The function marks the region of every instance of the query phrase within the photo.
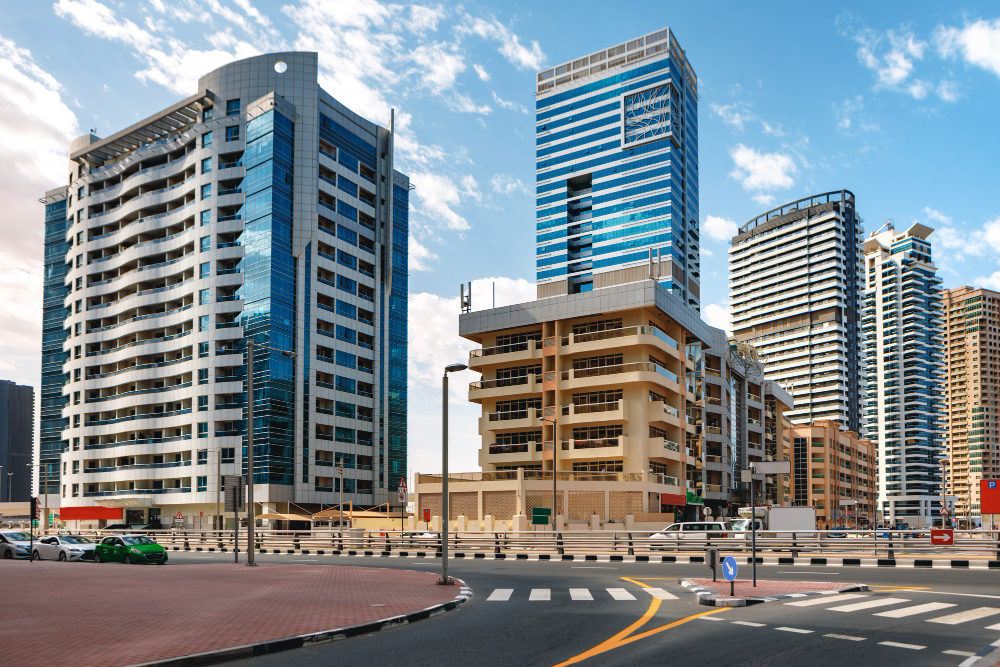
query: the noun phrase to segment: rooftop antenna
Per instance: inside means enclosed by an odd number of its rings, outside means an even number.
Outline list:
[[[872,232],[871,235],[873,237],[879,233],[884,230],[894,230],[893,219],[889,218],[878,230]]]
[[[463,284],[460,285],[460,308],[462,313],[466,313],[471,312],[471,280],[467,287]]]

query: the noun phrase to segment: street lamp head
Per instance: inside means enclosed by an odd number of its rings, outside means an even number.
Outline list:
[[[445,372],[447,373],[452,372],[456,372],[465,370],[469,367],[465,364],[459,363],[454,363],[456,364],[451,364],[445,367]]]

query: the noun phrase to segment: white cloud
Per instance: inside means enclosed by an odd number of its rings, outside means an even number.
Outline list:
[[[438,256],[418,241],[414,235],[410,233],[408,244],[408,267],[410,272],[419,271],[433,271],[430,262],[438,262]]]
[[[491,81],[491,76],[481,65],[477,64],[473,64],[473,68],[476,73],[481,81],[486,82]]]
[[[785,136],[785,132],[780,125],[776,126],[772,126],[767,122],[762,120],[761,123],[764,134],[772,136],[779,137]]]
[[[519,111],[522,113],[527,113],[527,109],[522,104],[515,102],[506,101],[499,97],[495,91],[491,91],[495,102],[502,108],[514,111]]]
[[[735,166],[728,176],[740,182],[745,191],[755,191],[791,188],[794,184],[794,176],[799,171],[791,155],[776,152],[768,153],[763,153],[739,143],[729,150]]]
[[[436,94],[440,94],[454,86],[457,76],[466,69],[463,56],[457,52],[454,46],[441,43],[434,43],[419,46],[413,49],[409,58],[422,69],[422,83]]]
[[[490,181],[494,191],[500,194],[511,196],[519,192],[526,194],[530,194],[529,189],[523,181],[508,174],[495,174]]]
[[[941,212],[926,206],[923,211],[929,219],[941,224],[948,225],[952,224],[952,218]]]
[[[456,112],[488,115],[492,112],[492,108],[486,104],[478,104],[466,95],[459,93],[455,93],[446,100],[449,108]]]
[[[834,109],[837,119],[837,128],[842,131],[846,132],[852,129],[854,122],[853,115],[864,108],[863,95],[858,95],[852,99],[848,98],[840,105],[835,105]]]
[[[708,215],[703,224],[704,231],[713,239],[717,241],[729,241],[738,233],[738,225],[731,219],[716,216]]]
[[[997,271],[988,276],[980,276],[974,279],[973,284],[978,287],[990,289],[997,291],[1000,291],[1000,271]]]
[[[757,194],[751,197],[752,201],[764,207],[770,206],[776,201],[776,197],[774,195],[764,194]]]
[[[953,102],[957,100],[959,96],[958,86],[953,80],[941,80],[938,85],[935,91],[938,96],[944,101],[949,102]]]
[[[1000,18],[990,21],[981,19],[971,23],[966,23],[963,28],[940,26],[935,29],[934,40],[939,54],[947,58],[961,57],[964,62],[985,69],[1000,77]]]
[[[479,18],[473,18],[464,25],[458,27],[456,31],[459,35],[472,34],[487,39],[495,41],[500,44],[498,51],[510,62],[520,69],[540,69],[545,57],[537,41],[531,41],[530,48],[521,44],[518,36],[510,31],[494,18],[490,20]]]
[[[154,40],[152,35],[129,20],[119,20],[110,8],[94,0],[59,0],[53,5],[57,15],[70,20],[87,33],[114,41],[120,41],[138,50],[148,47]]]
[[[728,306],[716,304],[707,304],[702,310],[702,316],[705,322],[711,326],[724,330],[726,333],[731,335],[731,313]]]
[[[743,102],[735,102],[731,104],[721,105],[713,102],[710,106],[714,113],[720,117],[724,123],[733,127],[743,133],[745,123],[756,118],[754,114],[749,110],[749,106]]]
[[[439,5],[435,7],[428,7],[417,5],[410,5],[410,18],[409,25],[410,29],[416,32],[431,32],[436,31],[438,22],[443,18],[445,13],[443,8]]]
[[[929,43],[917,38],[913,32],[908,30],[897,31],[887,30],[883,34],[866,27],[856,31],[851,37],[858,45],[857,56],[860,62],[874,74],[876,80],[874,88],[906,92],[918,100],[926,96],[930,87],[927,82],[914,77],[915,63],[923,59]]]
[[[454,209],[461,204],[462,192],[452,179],[445,175],[427,172],[417,172],[410,175],[411,181],[416,187],[414,192],[420,202],[420,206],[415,206],[411,198],[411,206],[416,212],[429,218],[436,226],[458,231],[464,231],[470,228],[468,221]]]

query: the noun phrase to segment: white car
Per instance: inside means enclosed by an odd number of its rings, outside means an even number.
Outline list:
[[[705,540],[711,538],[728,538],[733,536],[733,528],[730,523],[721,521],[705,521],[701,522],[684,522],[671,524],[658,533],[651,535],[649,540],[663,540],[667,543],[673,543],[679,540],[692,539]]]
[[[82,560],[93,561],[95,543],[85,536],[63,535],[44,537],[36,542],[33,554],[35,560],[46,559],[64,561],[78,561]]]
[[[0,532],[0,556],[5,559],[22,558],[30,558],[30,544],[31,536],[28,532],[10,530]]]

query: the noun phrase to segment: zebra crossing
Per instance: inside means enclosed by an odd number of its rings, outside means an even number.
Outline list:
[[[513,600],[523,599],[523,593],[527,590],[528,602],[548,602],[554,599],[568,595],[571,601],[635,601],[639,599],[648,599],[646,596],[660,600],[674,600],[679,599],[676,595],[662,588],[650,587],[639,588],[632,591],[619,587],[609,587],[592,591],[588,588],[569,588],[566,592],[560,589],[540,588],[525,589],[521,592],[511,588],[502,588],[494,589],[486,599],[487,602],[509,602]],[[517,591],[522,595],[514,595]]]
[[[1000,606],[982,606],[956,611],[958,604],[945,602],[928,602],[911,604],[912,599],[899,597],[874,597],[863,594],[842,594],[833,596],[826,596],[783,603],[789,607],[822,607],[827,611],[843,613],[870,613],[874,616],[893,619],[909,619],[942,625],[955,626],[1000,617]],[[985,630],[1000,630],[1000,623],[984,626]]]

